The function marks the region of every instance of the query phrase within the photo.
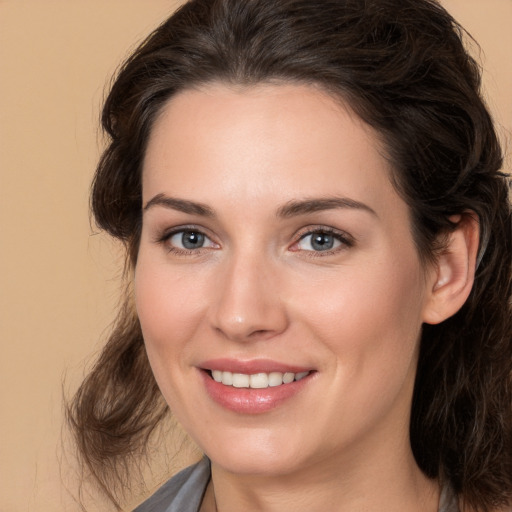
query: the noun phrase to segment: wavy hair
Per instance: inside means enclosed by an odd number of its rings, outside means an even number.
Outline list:
[[[438,239],[454,228],[452,215],[477,215],[482,236],[475,283],[467,302],[458,313],[441,324],[423,326],[409,437],[416,461],[426,476],[448,480],[464,505],[485,512],[512,502],[512,308],[512,224],[507,178],[502,172],[502,154],[493,124],[480,93],[480,69],[463,45],[471,38],[435,0],[192,0],[183,6],[148,37],[120,68],[104,105],[101,122],[109,140],[92,183],[91,206],[97,225],[126,245],[129,267],[135,267],[141,227],[141,171],[151,126],[164,105],[176,92],[214,82],[247,85],[269,82],[315,84],[346,103],[382,137],[392,168],[394,185],[411,210],[414,239],[423,261],[435,260]],[[168,412],[149,368],[139,323],[128,291],[111,335],[97,362],[68,407],[68,415],[84,463],[116,504],[112,484],[122,476],[119,469],[134,454],[141,453],[151,434]]]

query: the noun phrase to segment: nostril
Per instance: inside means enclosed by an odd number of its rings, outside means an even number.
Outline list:
[[[261,330],[256,330],[250,333],[249,336],[249,337],[254,338],[258,338],[266,336],[267,334],[271,332],[270,330],[260,329]]]

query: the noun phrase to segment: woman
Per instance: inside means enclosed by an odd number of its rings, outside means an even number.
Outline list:
[[[506,179],[500,172],[502,155],[491,120],[479,94],[479,71],[462,46],[462,28],[433,0],[275,0],[198,0],[187,3],[148,38],[122,67],[106,101],[102,120],[110,141],[98,167],[92,191],[92,207],[98,225],[125,243],[131,273],[125,303],[106,348],[75,398],[69,414],[85,462],[108,493],[128,456],[139,452],[169,409],[208,457],[161,487],[138,511],[330,510],[499,511],[510,508],[512,488],[511,359],[511,216]]]

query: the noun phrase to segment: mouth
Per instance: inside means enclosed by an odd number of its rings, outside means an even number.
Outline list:
[[[218,370],[207,370],[213,380],[226,386],[238,388],[265,389],[271,387],[277,387],[289,384],[295,381],[299,381],[306,377],[313,372],[309,371],[297,372],[276,372],[264,373],[264,372],[249,374]]]
[[[263,359],[247,361],[243,361],[232,359],[216,359],[202,362],[198,368],[202,377],[207,394],[214,402],[223,408],[241,414],[247,414],[251,415],[268,412],[289,402],[293,403],[294,397],[300,396],[305,388],[309,389],[315,380],[317,370],[301,366],[296,366],[276,361]]]

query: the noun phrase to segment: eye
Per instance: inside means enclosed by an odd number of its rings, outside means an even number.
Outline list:
[[[336,251],[344,246],[349,248],[352,244],[352,241],[342,234],[326,230],[315,230],[302,235],[296,245],[297,250],[317,252],[323,252]]]
[[[176,231],[167,237],[167,242],[172,250],[182,250],[186,251],[195,250],[207,247],[216,247],[216,244],[207,236],[203,233],[196,230],[187,229],[185,230]]]

